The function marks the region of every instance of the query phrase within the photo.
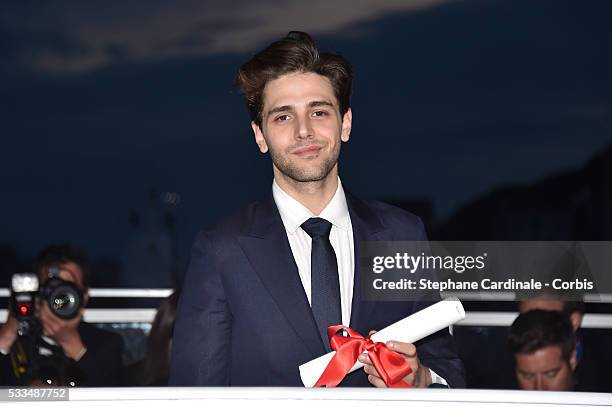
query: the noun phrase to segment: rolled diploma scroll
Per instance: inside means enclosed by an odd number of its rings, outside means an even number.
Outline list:
[[[461,303],[457,298],[451,297],[421,310],[375,333],[371,338],[375,342],[385,342],[392,340],[409,343],[413,343],[453,324],[465,318],[465,312]],[[300,374],[303,383],[305,387],[313,387],[323,372],[334,355],[336,351],[333,351],[299,366]],[[363,364],[357,361],[349,372],[352,372],[364,366]]]

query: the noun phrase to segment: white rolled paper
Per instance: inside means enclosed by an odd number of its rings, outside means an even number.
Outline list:
[[[434,304],[391,325],[375,333],[371,338],[375,342],[385,342],[392,340],[409,343],[413,343],[440,330],[448,327],[465,318],[465,311],[459,299],[452,297]],[[334,355],[336,351],[333,351],[299,366],[300,376],[305,387],[313,387],[323,372]],[[350,371],[352,372],[364,366],[363,364],[357,361]]]

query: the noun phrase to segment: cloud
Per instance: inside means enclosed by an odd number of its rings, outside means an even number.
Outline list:
[[[87,71],[115,63],[156,61],[172,58],[209,55],[219,53],[249,53],[292,29],[305,30],[317,35],[328,34],[355,24],[393,13],[418,11],[445,3],[450,0],[390,0],[368,1],[345,0],[331,1],[326,0],[256,1],[219,0],[203,2],[193,0],[169,3],[160,1],[149,1],[114,3],[99,1],[86,2],[60,0],[52,2],[38,3],[35,7],[16,2],[2,6],[7,10],[0,17],[0,33],[5,34],[0,46],[0,53],[11,56],[12,69],[26,69],[48,73],[66,73]]]

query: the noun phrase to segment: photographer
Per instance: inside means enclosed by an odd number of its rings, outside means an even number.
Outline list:
[[[570,321],[567,316],[557,311],[550,311],[539,309],[536,309],[520,314],[511,326],[508,341],[508,347],[514,357],[515,363],[515,372],[519,388],[526,390],[541,390],[568,391],[575,390],[575,371],[577,363],[576,348],[576,338]]]
[[[76,386],[116,386],[122,383],[122,341],[120,335],[100,329],[83,321],[82,317],[88,301],[89,272],[85,258],[78,250],[69,246],[50,246],[42,251],[37,258],[36,265],[40,288],[46,287],[51,279],[56,279],[55,283],[67,284],[72,283],[82,291],[81,303],[76,315],[68,319],[60,317],[57,311],[53,311],[45,299],[37,297],[35,307],[35,314],[40,330],[30,335],[47,350],[29,356],[38,360],[47,360],[46,366],[54,369],[53,373],[35,372],[37,376],[31,378],[31,383],[66,385],[73,381]],[[21,338],[18,334],[18,321],[11,311],[7,320],[0,330],[0,350],[2,354],[3,373],[4,379],[2,384],[20,384],[24,371],[19,371],[14,362],[16,352],[25,347],[20,345]],[[57,349],[50,356],[47,349]]]

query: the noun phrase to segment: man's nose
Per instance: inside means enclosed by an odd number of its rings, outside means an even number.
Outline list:
[[[537,375],[535,381],[536,379],[536,383],[535,390],[547,390],[545,381],[543,379],[541,375]]]
[[[296,121],[297,126],[296,133],[296,138],[301,139],[310,138],[314,136],[313,131],[309,117],[305,116],[303,117],[298,117]]]

